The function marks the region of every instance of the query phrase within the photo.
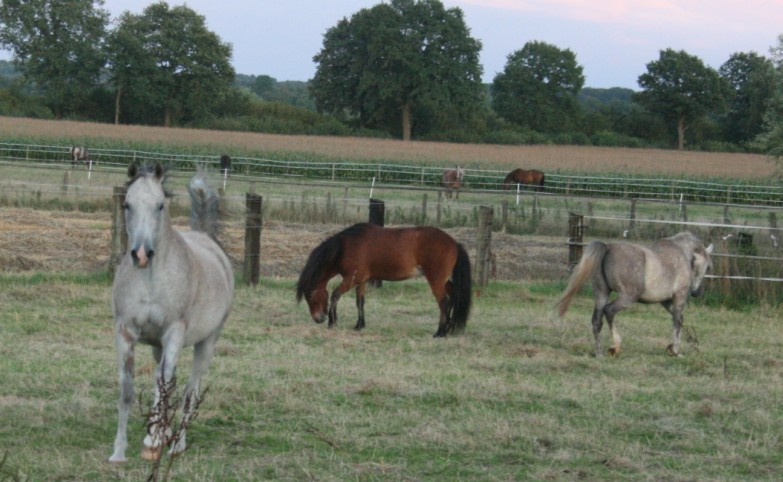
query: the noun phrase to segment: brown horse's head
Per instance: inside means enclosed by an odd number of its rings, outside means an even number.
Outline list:
[[[305,294],[304,297],[307,302],[312,319],[317,323],[322,323],[327,319],[328,301],[328,292],[325,286],[323,287],[319,287],[308,294]]]

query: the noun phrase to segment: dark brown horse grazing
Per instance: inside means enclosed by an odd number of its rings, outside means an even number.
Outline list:
[[[458,167],[455,169],[446,169],[442,176],[442,183],[446,190],[446,197],[451,198],[453,193],[455,194],[455,198],[459,198],[459,189],[461,189],[464,176],[464,168]]]
[[[513,170],[504,178],[503,183],[504,189],[508,189],[515,185],[527,185],[536,186],[536,190],[543,191],[545,182],[545,176],[543,172],[538,170],[526,170],[519,168]]]
[[[411,278],[419,271],[425,276],[436,299],[440,310],[439,327],[434,336],[441,337],[464,330],[471,306],[471,270],[469,258],[463,246],[442,230],[434,227],[385,228],[369,223],[361,223],[352,226],[328,238],[312,251],[300,275],[296,289],[297,302],[304,297],[307,301],[312,318],[317,323],[322,323],[328,317],[328,326],[333,327],[337,322],[337,303],[342,294],[355,287],[358,319],[355,329],[360,330],[365,327],[364,314],[365,284],[371,280],[397,281]],[[330,299],[327,289],[327,281],[339,274],[343,281],[334,289]]]

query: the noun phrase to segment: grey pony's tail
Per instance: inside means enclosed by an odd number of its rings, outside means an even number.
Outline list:
[[[575,267],[569,279],[568,285],[556,304],[558,310],[559,316],[563,316],[567,311],[573,297],[581,287],[589,276],[591,276],[596,268],[596,264],[603,259],[607,251],[607,247],[606,243],[599,241],[591,241],[577,265]]]
[[[217,192],[208,182],[205,176],[202,172],[197,172],[191,179],[188,185],[188,190],[191,200],[191,206],[190,227],[194,230],[204,232],[217,241],[219,226],[219,196]]]

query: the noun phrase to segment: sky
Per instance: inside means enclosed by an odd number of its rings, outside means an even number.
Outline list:
[[[585,86],[598,88],[623,87],[638,90],[637,78],[646,71],[646,64],[658,59],[660,51],[667,48],[684,51],[699,58],[707,65],[717,69],[735,52],[754,52],[768,57],[770,48],[779,44],[778,38],[783,32],[783,0],[441,0],[447,8],[460,8],[472,36],[483,43],[480,59],[484,71],[483,80],[488,84],[504,69],[508,56],[530,41],[542,41],[574,52],[585,76]],[[206,18],[207,27],[233,46],[233,64],[237,74],[268,75],[280,81],[293,80],[306,81],[313,77],[316,67],[312,59],[322,48],[324,33],[341,19],[382,2],[377,0],[169,0],[169,5],[185,4]],[[104,6],[115,20],[125,10],[138,14],[154,0],[105,0]],[[7,51],[0,58],[11,59]]]

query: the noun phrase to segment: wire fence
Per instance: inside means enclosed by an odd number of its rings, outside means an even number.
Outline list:
[[[700,236],[719,245],[715,263],[722,271],[711,276],[716,281],[779,283],[783,277],[779,241],[783,235],[774,219],[780,207],[767,203],[762,205],[687,201],[681,196],[651,199],[619,197],[600,212],[605,203],[600,196],[559,193],[549,188],[544,192],[465,188],[459,200],[444,200],[441,186],[431,178],[439,176],[442,169],[391,165],[303,163],[235,158],[230,179],[222,185],[228,213],[223,224],[228,252],[237,264],[243,255],[244,209],[245,193],[258,189],[264,197],[264,222],[261,251],[263,276],[293,276],[312,248],[325,237],[350,223],[368,220],[368,198],[374,196],[384,199],[389,224],[434,224],[443,227],[468,248],[475,244],[474,216],[481,205],[495,206],[492,274],[495,279],[518,280],[562,280],[568,276],[567,213],[573,211],[587,212],[588,236],[607,240],[618,239],[646,242],[683,229],[696,230]],[[181,188],[196,166],[210,161],[192,156],[134,151],[97,150],[92,154],[98,164],[71,166],[68,149],[61,147],[0,144],[0,167],[6,174],[0,182],[0,198],[7,204],[72,212],[95,212],[97,217],[82,224],[73,222],[71,213],[63,225],[44,215],[34,224],[5,221],[0,236],[0,262],[6,268],[26,270],[38,267],[66,268],[82,260],[89,269],[111,257],[109,207],[113,187],[124,182],[127,162],[174,162],[181,168],[171,173]],[[181,227],[186,226],[187,198],[181,195],[173,197],[173,210]],[[315,179],[302,174],[316,168],[329,174]],[[750,232],[754,239],[748,245],[737,242]],[[761,211],[769,213],[768,223],[759,223]],[[402,182],[416,174],[419,181]],[[607,178],[593,177],[592,181],[605,182]],[[44,232],[43,239],[29,240]],[[64,247],[55,242],[69,239]]]
[[[783,187],[773,183],[763,184],[740,180],[734,182],[651,177],[573,175],[547,171],[544,192],[549,194],[606,198],[635,198],[639,199],[722,204],[783,207]],[[442,167],[379,163],[295,161],[245,157],[234,157],[231,166],[232,175],[252,177],[266,177],[364,183],[375,186],[416,186],[430,188],[441,186],[444,169],[452,166]],[[90,159],[102,168],[123,171],[129,163],[159,162],[186,170],[192,170],[198,165],[206,164],[218,168],[220,156],[212,154],[196,155],[137,150],[105,149],[90,149]],[[0,161],[63,165],[71,162],[70,146],[0,143]],[[503,180],[507,172],[489,169],[466,169],[462,189],[480,191],[496,191],[504,189]],[[511,186],[511,189],[525,190],[527,186]]]

